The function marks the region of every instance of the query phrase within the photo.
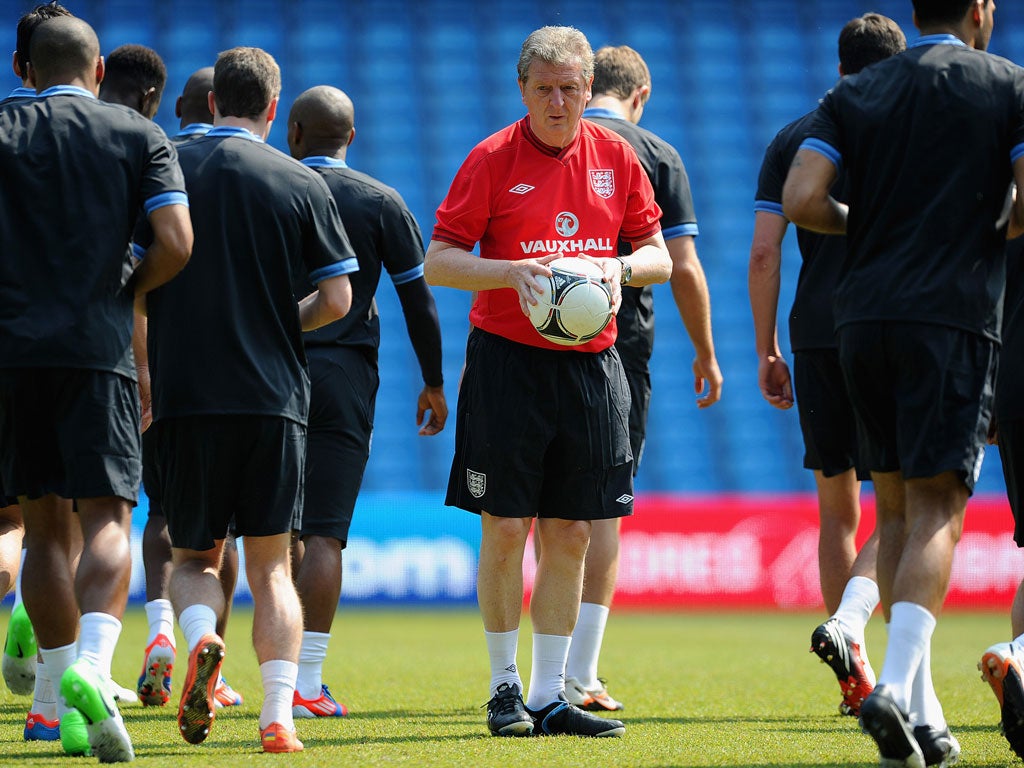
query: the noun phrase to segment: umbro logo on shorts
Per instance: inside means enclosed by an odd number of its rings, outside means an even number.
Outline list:
[[[525,194],[535,189],[535,187],[524,183],[521,183],[516,185],[509,189],[510,193],[521,195]]]
[[[623,504],[627,504],[634,500],[634,496],[627,494],[623,494],[615,500],[618,503]]]

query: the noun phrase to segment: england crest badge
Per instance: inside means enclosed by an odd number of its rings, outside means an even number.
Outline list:
[[[590,169],[589,174],[590,182],[593,190],[601,197],[605,199],[611,198],[615,191],[615,183],[613,170],[598,169]]]
[[[486,488],[486,474],[467,469],[467,487],[471,495],[475,498],[480,498],[485,494]]]

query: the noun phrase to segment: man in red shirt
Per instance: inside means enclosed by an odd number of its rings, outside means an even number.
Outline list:
[[[562,733],[592,736],[621,736],[624,724],[584,712],[564,700],[564,671],[572,630],[579,612],[584,560],[593,521],[632,514],[632,463],[628,431],[629,393],[614,342],[617,329],[614,320],[597,338],[573,348],[558,346],[539,336],[527,317],[528,306],[537,304],[537,277],[549,275],[548,261],[565,256],[584,258],[601,266],[618,309],[622,285],[644,285],[668,280],[672,265],[660,231],[660,215],[648,178],[630,145],[616,133],[581,119],[593,81],[593,51],[582,33],[570,27],[544,27],[532,33],[523,44],[518,66],[520,91],[529,115],[478,144],[463,163],[440,209],[424,266],[427,282],[476,292],[470,315],[472,327],[458,405],[456,446],[446,503],[479,514],[483,525],[477,589],[492,670],[488,722],[492,734],[501,736]],[[534,629],[532,670],[528,698],[524,703],[516,659],[523,593],[522,564],[525,543],[535,517],[541,552],[530,610]],[[618,239],[633,243],[632,255],[617,258]],[[479,243],[480,257],[470,252]]]

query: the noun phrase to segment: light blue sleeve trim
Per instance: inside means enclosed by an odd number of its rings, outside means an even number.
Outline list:
[[[310,281],[316,284],[326,279],[356,272],[359,268],[357,258],[349,258],[315,270],[310,273]]]
[[[690,236],[694,237],[698,236],[699,232],[697,224],[691,222],[669,227],[662,230],[663,239],[667,241],[685,236]]]
[[[1024,155],[1024,142],[1015,146],[1011,151],[1011,163],[1014,163]]]
[[[146,249],[134,242],[131,242],[130,245],[133,255],[137,260],[142,261],[146,253]]]
[[[156,209],[170,205],[180,205],[189,206],[188,198],[185,192],[174,191],[159,194],[147,200],[144,205],[147,215],[152,213]]]
[[[754,208],[755,212],[765,212],[779,215],[784,217],[783,208],[782,204],[771,201],[763,200],[755,200]]]
[[[817,152],[825,156],[836,166],[837,170],[842,170],[842,157],[839,151],[825,141],[815,138],[807,138],[801,144],[799,149],[805,149]]]
[[[413,268],[390,276],[393,284],[396,286],[411,282],[424,276],[424,268],[423,263]]]

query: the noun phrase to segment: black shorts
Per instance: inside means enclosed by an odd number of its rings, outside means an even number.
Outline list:
[[[52,493],[62,497],[88,499],[114,496],[136,503],[141,480],[140,409],[137,384],[127,377],[111,372],[82,369],[0,369],[0,479],[7,494],[35,499]]]
[[[973,333],[939,325],[919,323],[862,322],[845,325],[838,330],[840,361],[864,441],[863,454],[868,469],[876,472],[901,471],[904,479],[933,477],[947,471],[957,472],[971,493],[980,471],[993,406],[997,353],[993,342]]]
[[[173,547],[200,551],[211,549],[217,540],[224,539],[233,518],[237,536],[267,536],[290,532],[294,518],[300,520],[306,443],[305,427],[282,417],[247,415],[207,415],[162,419],[150,428],[154,433],[154,454],[163,509]]]
[[[144,490],[149,502],[148,516],[163,516],[163,512],[158,477],[154,455],[154,439],[155,431],[151,428],[142,434],[142,481]]]
[[[1024,420],[1012,419],[1010,420],[1000,420],[997,425],[999,453],[1004,476],[1007,496],[1015,522],[1014,533],[1014,540],[1019,547],[1024,547],[1024,478]]]
[[[817,349],[793,352],[793,381],[805,451],[803,467],[819,471],[827,478],[839,475],[855,467],[859,480],[870,480],[870,475],[859,458],[856,419],[851,401],[847,394],[837,349]]]
[[[631,404],[629,415],[629,435],[631,450],[633,457],[633,472],[634,478],[639,470],[643,454],[646,440],[646,432],[651,396],[651,378],[648,370],[640,370],[624,369],[630,393]]]
[[[379,379],[377,366],[363,351],[349,348],[333,348],[328,355],[312,351],[308,356],[311,390],[307,441],[305,502],[299,531],[302,536],[315,535],[338,539],[344,549],[370,449]]]
[[[455,452],[445,504],[502,517],[537,517],[576,520],[609,519],[632,514],[632,456],[629,444],[629,388],[615,347],[598,353],[547,350],[520,344],[474,328],[469,337],[465,367],[458,400]]]

